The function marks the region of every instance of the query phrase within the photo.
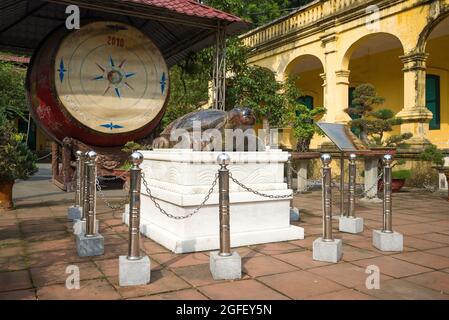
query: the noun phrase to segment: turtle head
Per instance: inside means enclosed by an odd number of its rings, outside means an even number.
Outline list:
[[[256,121],[256,118],[253,111],[249,108],[245,107],[236,107],[229,111],[228,116],[229,121],[231,122],[234,127],[249,127],[254,125]]]

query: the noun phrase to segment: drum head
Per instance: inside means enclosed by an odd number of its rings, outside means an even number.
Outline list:
[[[160,113],[163,108],[168,96],[168,69],[160,51],[147,36],[134,27],[122,23],[101,21],[87,24],[80,29],[70,33],[64,38],[57,49],[54,61],[54,82],[57,99],[68,114],[89,129],[105,134],[122,134],[138,130],[154,120]]]

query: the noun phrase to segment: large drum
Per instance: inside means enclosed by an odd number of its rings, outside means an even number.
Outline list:
[[[130,141],[145,137],[155,128],[162,118],[169,92],[168,71],[165,61],[160,51],[148,37],[137,29],[126,24],[108,21],[86,23],[80,30],[70,31],[63,28],[52,33],[41,45],[33,57],[27,74],[27,90],[31,112],[35,120],[49,136],[58,141],[62,141],[66,137],[71,137],[93,146],[118,146]]]

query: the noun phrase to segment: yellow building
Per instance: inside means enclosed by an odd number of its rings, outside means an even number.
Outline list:
[[[362,83],[371,83],[376,87],[378,94],[386,99],[383,107],[391,109],[405,121],[396,131],[413,133],[413,138],[407,141],[410,146],[418,149],[430,142],[443,149],[449,149],[449,0],[317,0],[283,17],[250,31],[242,36],[245,45],[251,48],[250,63],[265,67],[275,72],[279,81],[292,74],[299,76],[298,85],[304,93],[304,102],[312,106],[325,106],[328,110],[323,120],[327,122],[346,123],[351,119],[344,111],[350,103],[351,89]],[[321,142],[316,138],[311,147],[317,147]]]

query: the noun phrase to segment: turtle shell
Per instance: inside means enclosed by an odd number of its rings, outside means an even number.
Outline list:
[[[227,113],[223,111],[219,110],[212,109],[210,110],[204,110],[199,112],[197,111],[189,113],[176,120],[172,123],[164,130],[163,134],[169,134],[173,130],[179,129],[183,129],[187,131],[193,131],[193,127],[195,122],[199,122],[201,125],[201,131],[214,128],[219,128],[223,125],[226,120]]]

